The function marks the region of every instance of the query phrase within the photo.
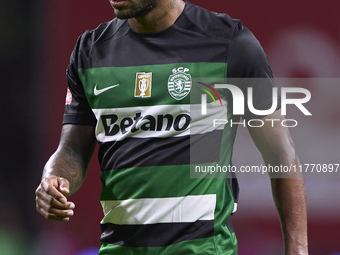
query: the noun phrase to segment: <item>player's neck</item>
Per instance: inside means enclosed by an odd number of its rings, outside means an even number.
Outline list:
[[[133,30],[139,33],[152,33],[159,32],[173,25],[182,12],[185,6],[185,2],[181,0],[160,0],[156,8],[146,15],[140,17],[129,19],[128,21],[130,25]]]

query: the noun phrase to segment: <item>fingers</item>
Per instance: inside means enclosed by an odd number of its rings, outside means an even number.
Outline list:
[[[69,183],[66,179],[62,178],[58,178],[59,185],[59,189],[64,195],[69,194],[70,190],[69,192]]]
[[[41,200],[37,198],[36,201],[36,207],[38,212],[43,215],[46,219],[50,220],[63,221],[68,221],[71,215],[72,217],[74,214],[73,210],[69,209],[58,209],[50,205],[43,200]]]
[[[37,211],[41,214],[47,219],[51,220],[64,221],[68,221],[70,217],[74,214],[73,210],[75,207],[74,203],[68,202],[66,197],[63,195],[69,193],[69,184],[67,180],[59,177],[48,177],[43,180],[39,186],[36,191],[36,207]]]
[[[59,187],[62,185],[63,189],[64,192],[66,187],[67,188],[67,190],[69,185],[67,180],[63,178],[57,177],[49,177],[42,180],[41,185],[42,188],[45,193],[63,204],[67,202],[67,200],[64,194],[68,194],[62,192]]]

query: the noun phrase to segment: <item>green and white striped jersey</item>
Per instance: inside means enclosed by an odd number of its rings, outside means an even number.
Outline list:
[[[237,180],[223,173],[223,178],[208,178],[209,174],[203,173],[197,178],[193,178],[192,171],[194,165],[204,166],[218,164],[228,166],[231,162],[232,148],[236,133],[236,127],[211,125],[213,119],[239,118],[232,115],[230,94],[221,89],[212,90],[213,82],[235,77],[272,77],[265,54],[255,37],[237,20],[232,20],[228,15],[213,13],[187,2],[184,10],[173,26],[161,32],[152,34],[139,34],[133,31],[126,20],[115,19],[101,25],[95,30],[87,31],[80,37],[72,54],[67,76],[69,90],[65,108],[63,124],[96,125],[96,136],[100,145],[99,154],[102,184],[101,203],[105,214],[101,224],[102,233],[100,254],[205,254],[237,254],[237,242],[229,217],[236,209],[238,194]],[[254,100],[254,105],[258,109],[271,105],[271,85],[261,86],[261,91]],[[207,115],[201,113],[201,94],[211,94],[207,103]],[[247,110],[244,118],[253,117]],[[204,83],[208,79],[210,84]]]

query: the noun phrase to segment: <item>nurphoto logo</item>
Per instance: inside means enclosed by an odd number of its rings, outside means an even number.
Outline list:
[[[312,115],[303,104],[307,103],[311,99],[311,95],[310,91],[304,88],[294,87],[285,87],[281,89],[281,113],[284,117],[287,113],[287,105],[294,105],[306,116],[310,116]],[[245,115],[245,97],[242,90],[237,86],[230,84],[214,84],[216,89],[228,89],[231,93],[232,97],[233,115]],[[253,87],[247,87],[247,106],[250,112],[255,115],[264,116],[270,115],[276,111],[278,104],[278,87],[272,87],[272,104],[270,108],[266,110],[255,109],[253,102]],[[228,123],[232,126],[241,124],[245,127],[247,125],[251,127],[262,127],[265,122],[260,119],[252,119],[247,121],[243,119],[243,122],[233,122],[232,120],[224,119],[214,119],[213,123],[214,127],[218,125],[223,125]],[[287,127],[294,127],[298,124],[297,120],[291,119],[286,119],[282,121],[278,119],[266,119],[265,121],[271,122],[273,128],[276,122],[281,122],[281,125]],[[207,94],[201,94],[201,115],[207,115]],[[288,98],[288,93],[297,93],[303,96],[302,98]],[[222,105],[221,99],[214,88],[208,85],[211,90],[217,95]],[[202,89],[210,95],[214,99],[212,95],[209,91]],[[208,84],[200,83],[206,86]]]

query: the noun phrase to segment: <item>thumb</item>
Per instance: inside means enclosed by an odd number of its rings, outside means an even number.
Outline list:
[[[58,177],[58,188],[62,194],[63,193],[65,195],[69,194],[70,193],[69,188],[69,182],[68,180],[64,178]]]

